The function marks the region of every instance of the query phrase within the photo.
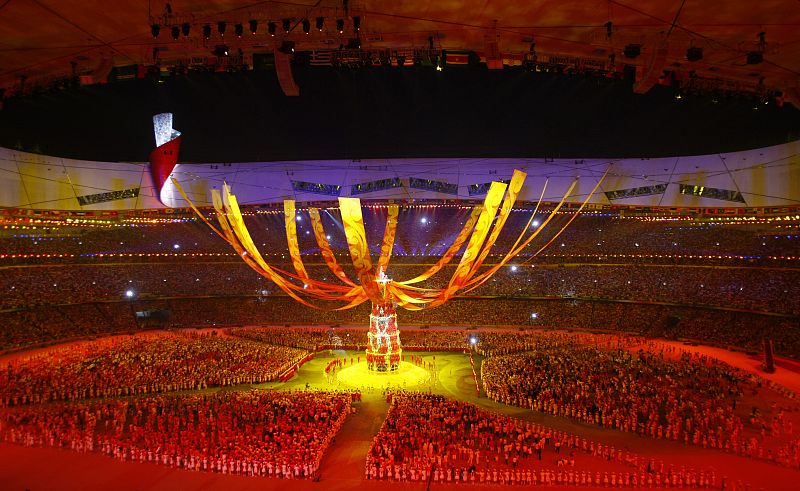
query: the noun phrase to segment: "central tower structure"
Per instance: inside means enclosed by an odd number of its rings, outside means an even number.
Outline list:
[[[366,350],[366,357],[369,371],[389,372],[398,370],[402,351],[397,323],[396,304],[392,296],[387,290],[387,286],[392,280],[386,276],[382,268],[375,280],[379,285],[381,296],[381,301],[377,303],[373,302],[370,317],[370,324],[368,332],[368,346]]]

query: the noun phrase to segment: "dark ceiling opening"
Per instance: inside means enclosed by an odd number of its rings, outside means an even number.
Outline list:
[[[630,80],[616,80],[585,74],[567,75],[527,71],[518,66],[492,71],[483,66],[448,68],[440,72],[428,67],[338,69],[297,65],[293,75],[300,88],[300,97],[286,97],[281,90],[274,70],[221,73],[192,72],[163,79],[143,79],[51,91],[23,98],[7,100],[0,114],[0,144],[6,147],[71,158],[112,161],[145,161],[154,144],[151,117],[158,112],[174,112],[174,127],[184,134],[181,162],[236,162],[285,160],[432,157],[649,157],[727,152],[782,143],[798,138],[800,112],[788,104],[781,107],[745,96],[684,95],[678,99],[673,88],[658,85],[645,95],[633,94]]]

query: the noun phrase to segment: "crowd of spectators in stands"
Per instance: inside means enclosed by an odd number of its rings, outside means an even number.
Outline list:
[[[0,331],[0,351],[73,339],[123,333],[132,333],[139,329],[135,314],[131,309],[131,305],[120,303],[92,303],[61,306],[51,306],[6,312],[0,312],[0,318],[7,328]]]
[[[523,485],[540,485],[658,487],[671,485],[678,487],[713,487],[717,484],[714,472],[707,469],[665,468],[663,464],[626,451],[532,423],[488,412],[465,402],[450,400],[438,395],[400,392],[393,395],[390,411],[380,431],[374,439],[367,458],[365,470],[366,479],[418,482]]]
[[[0,406],[12,406],[60,401],[72,401],[98,397],[143,395],[181,390],[195,390],[215,386],[261,383],[276,380],[280,375],[309,354],[304,350],[283,346],[276,346],[239,339],[209,335],[163,333],[108,338],[89,343],[78,343],[56,348],[15,361],[0,372]]]
[[[741,404],[743,394],[757,394],[763,384],[762,380],[710,358],[684,353],[657,352],[648,349],[630,350],[638,338],[628,338],[618,350],[599,347],[578,335],[559,335],[532,333],[521,339],[505,341],[500,335],[491,336],[482,352],[497,354],[483,362],[482,377],[487,395],[496,401],[650,437],[677,441],[748,456],[768,459],[796,468],[800,463],[800,440],[793,435],[793,423],[785,411],[793,412],[798,407],[796,403],[784,397],[785,407],[774,407],[769,420],[754,408],[750,413]]]
[[[676,259],[676,256],[712,256],[711,261],[726,264],[730,259],[717,260],[717,256],[741,258],[746,264],[753,261],[770,264],[766,257],[800,256],[800,234],[795,221],[725,223],[706,219],[637,217],[615,212],[596,213],[588,212],[576,218],[543,254],[547,258],[593,258],[614,263],[613,257],[625,257],[627,262],[657,262],[694,261],[688,258]],[[83,261],[97,254],[204,254],[231,253],[232,249],[195,216],[164,223],[131,222],[102,224],[95,227],[70,223],[6,230],[0,237],[0,250],[7,254],[70,254]],[[466,221],[471,209],[465,207],[410,207],[401,209],[398,219],[398,234],[395,241],[395,255],[420,258],[444,254],[455,233]],[[264,251],[286,253],[283,212],[245,216],[245,220],[257,245]],[[532,209],[512,211],[494,249],[503,253],[509,249],[530,219]],[[385,208],[363,207],[367,237],[374,253],[378,253],[386,219]],[[320,215],[334,251],[347,251],[347,245],[337,208]],[[298,211],[297,229],[299,244],[303,254],[319,253],[307,211]],[[543,230],[528,249],[535,250],[550,240],[569,220],[571,212],[561,211]],[[549,212],[543,209],[535,219],[531,232],[547,219]],[[33,257],[21,262],[37,262],[44,259]]]
[[[491,280],[469,294],[479,296],[557,297],[563,298],[605,299],[723,307],[766,312],[800,315],[800,302],[785,300],[800,298],[800,270],[656,265],[535,265],[512,265],[500,269]],[[8,268],[0,278],[0,310],[27,308],[44,305],[128,300],[125,294],[129,291],[138,298],[152,298],[181,296],[236,295],[249,296],[282,293],[275,285],[242,263],[218,262],[184,264],[174,263],[45,266]],[[388,274],[398,280],[409,279],[421,273],[429,266],[397,263],[389,267]],[[426,286],[438,288],[444,287],[454,272],[456,261],[426,282]],[[309,263],[307,269],[311,277],[339,283],[324,265]]]
[[[689,219],[667,220],[610,213],[584,213],[531,265],[521,259],[504,267],[472,295],[501,297],[485,301],[454,300],[442,307],[408,314],[399,320],[402,324],[518,325],[619,330],[672,338],[678,337],[753,350],[760,349],[763,337],[774,339],[779,354],[800,358],[800,271],[793,262],[765,261],[764,256],[800,256],[800,234],[794,221],[724,223]],[[196,218],[188,217],[165,223],[128,222],[94,227],[74,222],[23,229],[5,228],[0,235],[0,246],[5,254],[73,253],[71,260],[36,258],[0,260],[0,320],[6,327],[0,335],[0,351],[76,337],[133,331],[156,327],[191,327],[278,324],[366,324],[365,308],[341,313],[319,313],[291,303],[271,283],[248,268],[232,253],[232,249]],[[400,281],[417,274],[446,249],[459,225],[465,222],[470,210],[464,206],[412,207],[402,208],[389,275]],[[272,262],[285,262],[287,252],[282,213],[255,213],[245,217],[255,240]],[[321,263],[306,211],[297,212],[298,239],[312,277],[333,281],[333,276]],[[338,211],[321,214],[332,245],[348,274],[353,277],[344,236],[335,224]],[[506,251],[530,218],[530,210],[513,211],[493,252]],[[385,223],[385,208],[364,207],[364,217],[369,242],[377,252]],[[565,224],[571,214],[558,214],[529,249],[544,243]],[[425,286],[442,287],[453,271],[452,263]],[[537,217],[532,229],[549,216],[546,210]],[[723,310],[732,309],[781,315],[773,316]],[[677,259],[686,255],[705,256],[696,260]],[[238,298],[176,298],[209,296]],[[164,314],[149,317],[153,310]]]
[[[437,308],[398,314],[399,325],[476,327],[493,326],[536,327],[617,331],[671,339],[687,339],[720,346],[757,352],[762,350],[763,339],[773,339],[777,355],[800,359],[800,326],[798,318],[697,307],[571,299],[553,299],[549,300],[457,298]],[[72,338],[114,333],[128,333],[143,329],[286,325],[307,326],[367,326],[370,307],[365,304],[351,310],[327,312],[309,309],[284,296],[269,295],[261,297],[142,299],[124,302],[42,307],[35,309],[0,312],[0,320],[6,328],[0,332],[0,351]],[[161,314],[148,317],[137,316],[137,312],[153,312]]]
[[[317,392],[250,391],[246,392],[221,392],[210,395],[174,395],[111,399],[7,408],[0,413],[0,440],[21,445],[65,448],[74,451],[99,453],[125,461],[158,463],[180,469],[238,475],[300,479],[313,477],[317,473],[320,460],[351,408],[351,395]]]

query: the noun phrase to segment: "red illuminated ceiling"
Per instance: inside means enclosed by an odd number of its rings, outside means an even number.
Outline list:
[[[228,0],[206,1],[173,0],[169,2],[172,14],[167,13],[167,2],[159,0],[0,0],[0,88],[18,85],[22,76],[27,82],[68,75],[74,67],[78,73],[106,73],[111,65],[154,64],[154,50],[161,60],[208,56],[217,44],[229,44],[232,53],[270,50],[284,39],[295,40],[298,50],[339,48],[353,34],[352,17],[360,16],[362,48],[427,46],[432,35],[435,47],[486,52],[488,42],[497,41],[500,54],[527,53],[534,38],[539,53],[575,55],[603,59],[614,53],[618,61],[649,67],[659,46],[666,47],[667,57],[657,67],[755,83],[763,77],[768,88],[796,90],[800,65],[800,6],[799,0],[734,1],[730,0],[595,0],[579,1],[557,0],[478,1],[414,0],[349,0],[347,13],[341,0],[314,0],[287,2],[261,2]],[[191,23],[191,34],[173,41],[169,25]],[[634,60],[625,59],[622,52],[627,44],[641,44],[642,54]],[[703,48],[703,60],[695,62],[686,61],[686,49],[691,46]],[[747,52],[763,51],[763,63],[746,65]],[[282,18],[292,19],[292,32],[285,36],[281,24]],[[277,36],[267,35],[267,22],[271,20],[277,23]],[[233,32],[236,22],[244,25],[244,36],[239,40]],[[208,40],[203,39],[202,26],[210,23],[213,36]],[[336,29],[336,18],[347,19],[343,36]],[[217,21],[228,22],[224,39],[217,32]],[[301,19],[310,19],[311,34],[303,34]],[[150,35],[153,22],[162,26],[157,40]],[[258,20],[258,33],[250,34],[248,20]],[[324,30],[316,31],[316,17],[325,17]],[[608,38],[605,23],[612,21],[612,36]],[[764,32],[765,45],[758,45],[759,32]]]

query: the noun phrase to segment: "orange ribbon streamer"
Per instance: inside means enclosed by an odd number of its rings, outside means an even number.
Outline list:
[[[354,282],[348,278],[341,266],[336,259],[326,236],[323,225],[320,218],[319,209],[310,207],[309,212],[312,222],[313,231],[324,261],[333,274],[343,282],[348,285],[352,286],[356,286]]]
[[[288,295],[300,303],[313,308],[318,308],[295,293],[298,287],[288,282],[268,265],[255,246],[243,221],[235,196],[231,195],[226,183],[224,187],[224,195],[220,199],[220,193],[216,190],[212,190],[212,197],[221,227],[228,233],[229,241],[250,266],[272,281]]]
[[[407,280],[399,282],[394,282],[403,285],[411,285],[426,280],[434,275],[450,262],[470,235],[475,224],[482,211],[482,207],[475,207],[472,211],[470,217],[467,221],[457,237],[442,257],[430,268],[417,277]]]
[[[491,268],[480,275],[472,279],[464,293],[468,293],[484,283],[497,271],[511,259],[521,252],[545,227],[555,216],[562,206],[577,184],[577,180],[575,180],[568,189],[555,209],[550,214],[546,220],[526,239],[518,246],[511,249],[502,260]],[[524,234],[527,228],[521,232]]]
[[[299,278],[304,281],[307,286],[309,277],[305,268],[301,257],[297,235],[296,224],[295,200],[284,200],[284,218],[287,241],[290,258]]]
[[[578,180],[575,180],[567,191],[558,205],[551,213],[548,217],[526,241],[519,247],[510,251],[502,261],[486,272],[480,277],[473,280],[473,285],[463,293],[468,293],[484,283],[498,270],[526,247],[552,219],[560,209],[567,198],[577,184]],[[526,264],[549,246],[572,222],[580,213],[600,186],[610,169],[609,166],[578,209],[569,220],[545,245],[541,247],[528,259],[522,264]]]
[[[330,310],[310,303],[309,299],[345,303],[334,310],[342,310],[352,308],[368,300],[377,303],[391,299],[407,310],[418,310],[439,306],[457,294],[468,293],[486,282],[497,270],[522,251],[552,220],[575,188],[577,181],[573,182],[557,206],[537,229],[524,239],[544,197],[547,181],[531,218],[510,249],[500,262],[476,276],[499,236],[520,192],[527,174],[516,170],[509,185],[493,181],[482,206],[475,208],[454,242],[434,266],[415,278],[386,284],[387,298],[381,295],[369,251],[360,202],[358,198],[339,198],[340,209],[351,258],[359,280],[359,286],[349,279],[336,259],[325,234],[318,209],[309,209],[315,236],[327,266],[346,286],[311,279],[302,261],[295,222],[295,201],[289,200],[284,201],[284,220],[289,251],[296,275],[267,264],[254,243],[245,224],[237,200],[226,183],[223,187],[223,193],[212,189],[212,199],[220,227],[216,228],[200,212],[190,200],[177,181],[173,179],[173,183],[200,219],[224,240],[229,243],[249,266],[271,281],[293,299],[309,307]],[[399,207],[390,204],[378,264],[379,272],[388,268],[395,240]],[[428,279],[441,270],[460,250],[469,237],[458,266],[445,289],[416,287],[411,285]],[[566,229],[583,209],[602,183],[605,174],[565,225],[543,246],[538,249],[528,261],[545,249]],[[291,279],[303,282],[303,286],[293,283]]]

